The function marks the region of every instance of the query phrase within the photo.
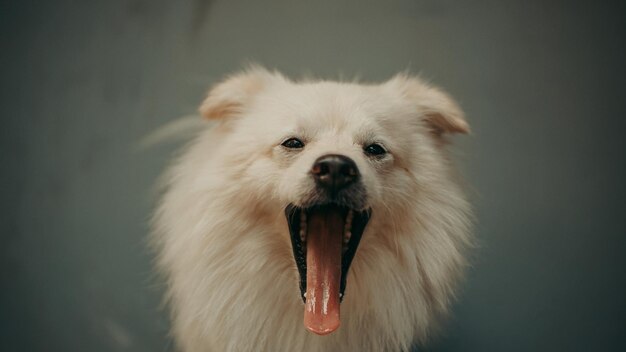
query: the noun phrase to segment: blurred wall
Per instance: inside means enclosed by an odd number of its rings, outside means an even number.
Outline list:
[[[255,61],[297,77],[307,73],[328,78],[382,80],[407,68],[446,88],[460,101],[474,130],[471,136],[457,138],[453,150],[470,185],[478,216],[477,234],[480,241],[467,282],[444,335],[423,351],[626,351],[626,248],[625,193],[626,27],[624,2],[528,1],[233,1],[186,0],[30,1],[0,2],[0,167],[0,351],[171,351],[172,345],[167,336],[168,316],[159,306],[162,289],[152,275],[150,257],[145,245],[148,218],[155,198],[154,183],[179,144],[169,143],[146,150],[138,149],[138,141],[159,126],[180,116],[194,113],[208,86],[248,61]]]

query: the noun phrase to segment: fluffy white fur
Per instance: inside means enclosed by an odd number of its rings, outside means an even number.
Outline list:
[[[158,266],[167,279],[174,338],[182,351],[407,351],[413,343],[425,341],[447,309],[465,264],[463,253],[470,241],[470,207],[454,178],[443,140],[448,132],[468,133],[468,127],[459,108],[448,95],[416,78],[401,74],[379,85],[314,81],[293,82],[279,74],[253,68],[229,78],[212,89],[200,109],[202,115],[217,122],[200,134],[168,172],[165,192],[155,217],[153,239],[158,252]],[[348,275],[346,295],[341,307],[341,327],[328,336],[316,336],[303,327],[303,304],[298,286],[298,274],[292,253],[284,210],[288,203],[298,204],[314,185],[308,172],[316,157],[330,152],[347,155],[355,161],[362,175],[372,213]],[[385,158],[374,160],[363,153],[363,146],[374,141],[383,143],[390,152]],[[303,150],[295,153],[282,147],[280,143],[290,136],[297,136],[307,143]]]

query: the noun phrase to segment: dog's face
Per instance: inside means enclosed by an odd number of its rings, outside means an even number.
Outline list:
[[[442,134],[448,132],[468,132],[468,127],[455,103],[445,94],[413,78],[398,76],[382,85],[364,85],[327,82],[293,83],[279,75],[260,70],[253,70],[229,79],[214,88],[201,107],[202,114],[208,118],[220,120],[225,136],[222,156],[239,171],[232,182],[241,182],[242,191],[257,195],[254,206],[278,209],[285,211],[295,259],[300,275],[301,296],[305,302],[305,326],[314,333],[325,334],[333,331],[339,326],[339,308],[346,286],[348,271],[370,217],[377,213],[391,218],[411,203],[406,201],[419,187],[420,179],[428,179],[432,160],[441,159],[437,154],[442,142]]]

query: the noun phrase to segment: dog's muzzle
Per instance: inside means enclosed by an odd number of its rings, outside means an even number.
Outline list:
[[[317,334],[323,335],[335,331],[339,326],[339,307],[345,291],[348,271],[355,254],[363,233],[371,214],[370,210],[364,208],[366,198],[359,171],[354,160],[342,155],[330,154],[319,157],[309,171],[316,184],[315,196],[305,206],[299,207],[290,204],[285,210],[290,232],[295,261],[299,271],[301,296],[305,302],[304,322],[307,329]]]

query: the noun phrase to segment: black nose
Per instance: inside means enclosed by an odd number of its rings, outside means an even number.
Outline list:
[[[316,160],[312,167],[311,172],[318,185],[330,191],[337,191],[357,181],[360,176],[358,169],[354,161],[346,156],[331,154],[322,156]]]

